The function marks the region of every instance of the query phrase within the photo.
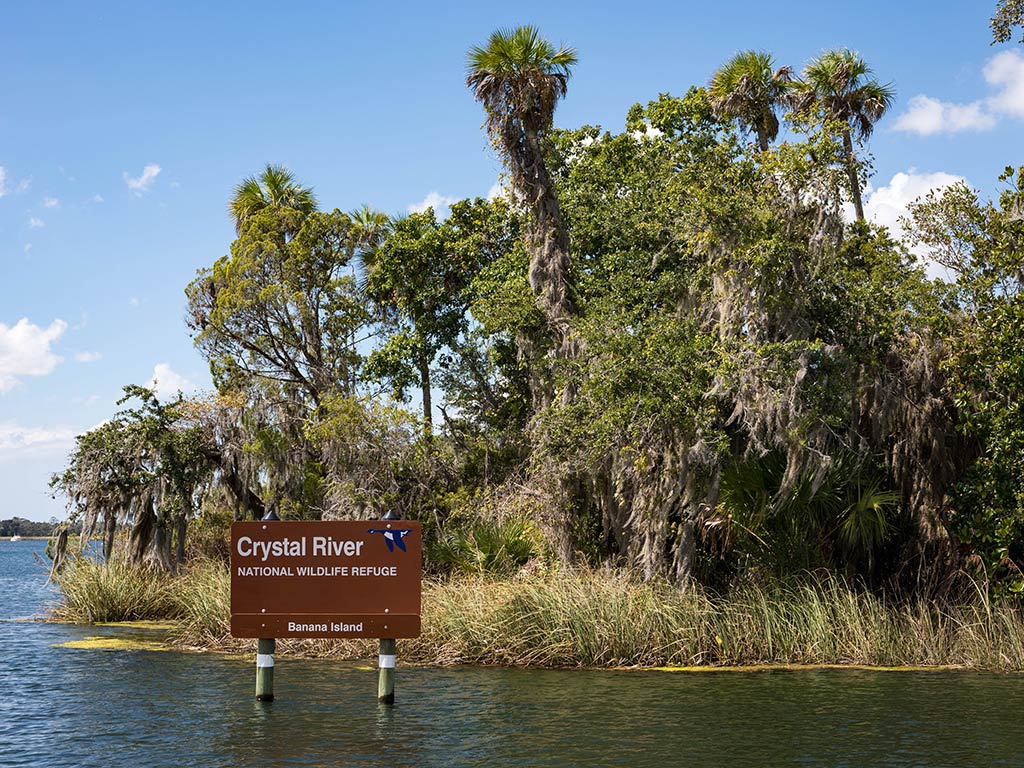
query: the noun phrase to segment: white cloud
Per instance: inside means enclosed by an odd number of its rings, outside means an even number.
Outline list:
[[[12,422],[2,422],[0,426],[0,462],[15,459],[22,459],[29,455],[33,456],[50,455],[57,456],[67,453],[73,445],[76,433],[72,429],[60,427],[27,427],[18,425]]]
[[[45,197],[42,204],[44,208],[55,208],[59,207],[59,199],[51,197]]]
[[[135,307],[141,306],[140,305],[140,299],[137,297],[131,297],[129,301],[130,306]]]
[[[101,204],[105,201],[101,194],[96,194],[91,198],[91,202],[95,204]]]
[[[940,101],[924,95],[917,95],[910,100],[908,110],[899,116],[894,126],[896,130],[906,131],[925,136],[946,132],[951,133],[989,130],[996,125],[996,117],[985,110],[981,102],[963,105]]]
[[[154,368],[153,376],[146,386],[154,390],[158,397],[172,397],[179,392],[186,393],[195,389],[194,385],[187,379],[174,371],[167,363],[158,363]]]
[[[154,181],[161,171],[161,167],[157,164],[153,163],[145,166],[141,175],[137,177],[133,177],[127,172],[123,172],[123,177],[128,187],[136,196],[140,196],[151,187]]]
[[[45,227],[45,222],[37,217],[30,217],[29,222],[29,227],[34,229],[37,228],[41,228]]]
[[[19,194],[26,192],[30,188],[32,181],[32,177],[28,177],[19,181],[15,191]]]
[[[988,61],[983,70],[984,79],[995,91],[994,95],[965,104],[946,102],[924,95],[918,95],[911,98],[907,110],[897,118],[894,129],[926,136],[941,133],[953,133],[988,130],[996,126],[999,117],[1024,118],[1024,55],[1014,50],[998,54]]]
[[[873,222],[886,226],[894,236],[902,235],[902,228],[899,221],[900,217],[906,215],[908,204],[926,195],[931,191],[942,189],[956,183],[966,181],[963,177],[943,172],[925,173],[918,173],[915,168],[895,174],[889,182],[871,193],[865,203],[865,216]]]
[[[912,167],[909,171],[896,173],[889,182],[870,194],[865,203],[865,217],[874,223],[886,226],[895,240],[902,239],[905,233],[900,218],[907,215],[909,204],[933,191],[941,190],[959,182],[967,183],[963,177],[943,172],[919,173]],[[930,260],[927,249],[922,246],[916,246],[910,250],[925,264],[929,277],[945,277],[945,270]]]
[[[85,364],[96,362],[102,359],[102,353],[89,351],[75,353],[75,360],[80,363],[87,363]]]
[[[446,209],[453,203],[461,198],[445,196],[435,191],[431,191],[423,200],[418,203],[408,205],[407,209],[409,213],[423,213],[429,208],[433,208],[439,219],[442,218],[442,212]]]
[[[6,195],[8,191],[6,184],[7,177],[7,173],[6,169],[2,166],[0,166],[0,198]]]
[[[505,199],[507,195],[505,186],[500,179],[491,186],[487,193],[487,200]]]
[[[44,376],[52,372],[63,359],[51,351],[50,346],[61,337],[67,328],[67,323],[59,319],[55,320],[45,329],[29,322],[28,318],[22,318],[13,326],[9,327],[0,322],[0,392],[11,389],[25,376]]]
[[[991,59],[984,68],[984,76],[987,83],[1000,89],[989,101],[991,108],[997,112],[1019,118],[1024,118],[1024,55],[1015,50],[1002,52]]]

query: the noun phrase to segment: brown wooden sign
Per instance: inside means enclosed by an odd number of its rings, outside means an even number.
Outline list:
[[[375,521],[277,521],[237,522],[232,525],[231,574],[231,634],[236,637],[279,638],[358,638],[362,637],[407,638],[420,635],[422,529],[420,523],[400,520]]]

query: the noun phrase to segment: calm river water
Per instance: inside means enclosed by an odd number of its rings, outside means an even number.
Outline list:
[[[326,662],[278,659],[275,702],[267,707],[253,702],[253,664],[214,656],[142,651],[96,651],[54,647],[69,640],[119,630],[19,621],[39,614],[53,597],[32,554],[44,550],[43,542],[0,542],[0,767],[127,766],[254,766],[567,766],[705,767],[838,766],[861,768],[884,766],[1024,766],[1024,677],[1000,675],[842,671],[679,674],[648,672],[531,671],[496,669],[399,669],[396,708],[377,708],[375,673]]]

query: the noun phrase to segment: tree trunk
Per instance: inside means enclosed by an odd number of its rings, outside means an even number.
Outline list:
[[[757,130],[757,134],[760,152],[766,152],[769,148],[769,142],[767,134],[760,126]]]
[[[171,538],[167,522],[157,512],[154,499],[151,495],[143,501],[138,511],[138,516],[132,528],[129,543],[129,562],[134,565],[148,564],[168,573],[173,573],[175,569],[171,553]]]
[[[211,449],[206,449],[203,454],[210,462],[217,466],[221,474],[221,478],[245,513],[253,520],[260,520],[266,513],[266,507],[262,501],[243,481],[234,462],[228,459],[219,451]]]
[[[170,527],[166,519],[159,519],[155,520],[154,533],[149,552],[145,560],[165,573],[174,573],[176,569],[172,554],[172,544]]]
[[[107,510],[104,514],[103,561],[109,561],[112,553],[116,528],[117,516],[115,510]]]
[[[531,210],[532,220],[529,230],[530,251],[529,280],[538,307],[543,313],[557,343],[557,353],[561,356],[571,356],[569,319],[577,312],[571,296],[568,273],[571,261],[569,240],[551,178],[544,162],[539,137],[536,132],[527,131],[517,180]]]
[[[424,437],[427,442],[431,441],[433,436],[432,427],[432,409],[431,380],[429,360],[425,352],[418,355],[418,361],[421,383],[421,387],[423,414],[423,421]]]
[[[153,534],[155,522],[151,499],[145,499],[137,513],[136,519],[132,527],[129,538],[129,562],[134,565],[140,564],[143,560],[150,545]]]
[[[851,194],[855,208],[856,216],[857,221],[864,221],[865,219],[858,174],[857,164],[850,130],[848,128],[843,131],[843,138],[844,150],[846,158],[846,167],[851,189]]]
[[[180,568],[184,567],[186,560],[186,552],[185,547],[188,522],[191,515],[190,504],[189,507],[184,507],[180,515],[176,521],[175,542],[175,557],[176,565]]]

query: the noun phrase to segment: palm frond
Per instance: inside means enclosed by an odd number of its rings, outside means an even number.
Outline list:
[[[768,143],[776,138],[779,130],[778,112],[787,101],[786,97],[792,78],[791,69],[786,66],[776,68],[772,55],[765,51],[746,50],[737,54],[725,64],[713,75],[708,88],[709,98],[713,109],[720,118],[737,119],[742,129],[756,131],[761,149],[767,149]]]
[[[804,68],[802,79],[794,90],[793,106],[799,111],[807,112],[816,104],[820,105],[828,117],[845,122],[856,137],[865,138],[871,134],[874,125],[891,107],[895,98],[895,90],[891,83],[883,84],[872,78],[872,70],[856,52],[848,49],[837,49],[824,52],[810,61]]]
[[[240,231],[245,221],[268,206],[283,208],[292,208],[305,216],[317,210],[317,201],[312,188],[300,185],[296,180],[293,173],[281,165],[268,164],[258,176],[247,177],[236,186],[227,208],[235,223],[236,231]]]

